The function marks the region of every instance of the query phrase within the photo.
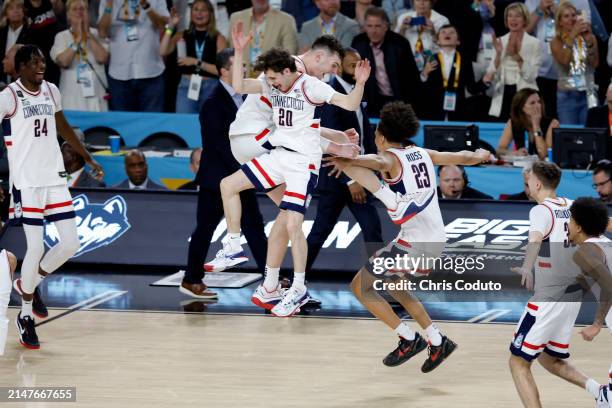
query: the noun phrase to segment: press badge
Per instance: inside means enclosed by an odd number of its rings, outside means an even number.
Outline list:
[[[187,97],[191,100],[198,101],[199,98],[202,81],[202,77],[200,75],[196,74],[192,74],[191,77],[189,85]]]
[[[454,92],[445,92],[443,106],[444,111],[451,111],[451,112],[455,111],[456,105],[457,94]]]
[[[139,37],[138,36],[138,29],[136,24],[132,22],[129,22],[125,24],[125,29],[127,41],[138,41]]]
[[[87,98],[91,97],[95,97],[94,80],[94,74],[91,68],[86,64],[82,63],[77,66],[77,81],[79,84],[83,97]]]

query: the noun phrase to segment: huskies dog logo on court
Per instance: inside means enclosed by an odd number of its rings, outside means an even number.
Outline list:
[[[124,199],[119,195],[111,197],[103,203],[90,203],[86,195],[81,194],[73,198],[73,202],[75,210],[78,233],[80,242],[80,248],[77,252],[74,257],[76,257],[104,246],[108,245],[116,240],[132,227],[128,221],[127,212],[127,205]],[[45,242],[48,247],[55,245],[59,240],[59,236],[54,225],[45,223]]]

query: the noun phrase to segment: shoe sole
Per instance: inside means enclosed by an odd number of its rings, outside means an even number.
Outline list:
[[[290,314],[286,315],[279,315],[275,313],[271,310],[271,312],[274,316],[279,317],[291,317],[300,311],[300,308],[306,304],[309,300],[310,298],[308,295],[303,301],[299,303],[296,307]]]
[[[267,303],[258,298],[252,295],[251,302],[257,306],[266,310],[270,310],[271,311],[281,299],[280,299],[273,304]]]
[[[385,366],[392,367],[396,367],[408,361],[427,348],[427,342],[423,340],[421,348],[417,350],[414,354],[409,357],[394,364],[390,364],[386,363],[383,359],[383,363]]]
[[[224,266],[223,267],[217,266],[215,267],[214,265],[210,264],[205,264],[203,265],[205,272],[222,272],[230,268],[241,265],[242,264],[248,262],[249,258],[239,258],[240,260],[233,264]]]
[[[13,287],[16,292],[21,296],[23,296],[23,292],[21,288],[21,278],[19,278],[14,281],[13,282]],[[43,314],[33,309],[32,311],[35,316],[41,319],[46,319],[49,315],[49,313]]]
[[[19,338],[19,342],[24,348],[35,350],[40,349],[40,345],[32,345],[25,343],[21,337],[21,330],[16,317],[15,322],[16,326],[17,326]]]
[[[207,296],[198,295],[186,289],[181,286],[179,286],[179,291],[182,293],[197,299],[209,299],[207,300],[213,299],[217,299],[219,295],[205,295]]]
[[[423,373],[427,373],[431,372],[440,366],[444,361],[448,359],[453,352],[458,348],[458,346],[455,342],[454,345],[454,346],[446,356],[440,358],[439,363],[431,368],[425,372],[422,367],[421,370]]]

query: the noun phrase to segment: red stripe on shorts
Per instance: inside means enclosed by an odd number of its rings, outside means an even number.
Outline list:
[[[47,205],[45,206],[45,210],[50,209],[58,208],[63,207],[70,206],[74,203],[71,201],[67,201],[65,202],[58,203]]]
[[[262,96],[260,96],[260,100],[266,104],[271,108],[272,108],[272,104],[271,103],[266,97]]]
[[[539,346],[533,345],[529,343],[525,342],[523,342],[522,345],[530,349],[537,350],[538,350],[546,345],[544,344]]]
[[[546,268],[551,268],[551,263],[545,262],[540,262],[538,263],[539,267]]]
[[[270,187],[274,187],[276,185],[275,184],[271,178],[269,176],[264,170],[262,166],[260,165],[256,159],[253,159],[252,161],[255,167],[256,167],[266,180],[269,183]]]
[[[403,239],[398,239],[397,243],[403,246],[410,248],[412,247],[411,244],[406,241],[402,240]]]
[[[565,344],[557,343],[553,341],[549,341],[548,345],[549,344],[553,346],[558,348],[567,349],[569,346],[569,344]]]
[[[260,140],[267,135],[271,131],[268,129],[264,129],[261,133],[256,136],[255,137],[256,141],[258,141]]]
[[[307,199],[306,198],[306,196],[298,193],[286,191],[284,194],[284,195],[297,198],[303,200]]]
[[[319,128],[319,124],[318,123],[314,123],[310,125],[311,128],[315,128],[315,129]]]
[[[528,303],[527,306],[528,308],[533,310],[536,311],[540,308],[539,307],[531,303]]]

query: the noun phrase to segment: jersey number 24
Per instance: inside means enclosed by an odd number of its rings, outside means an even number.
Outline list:
[[[47,120],[45,119],[42,120],[42,126],[41,123],[41,119],[35,119],[34,124],[34,136],[36,137],[40,137],[42,133],[42,135],[47,136]]]

